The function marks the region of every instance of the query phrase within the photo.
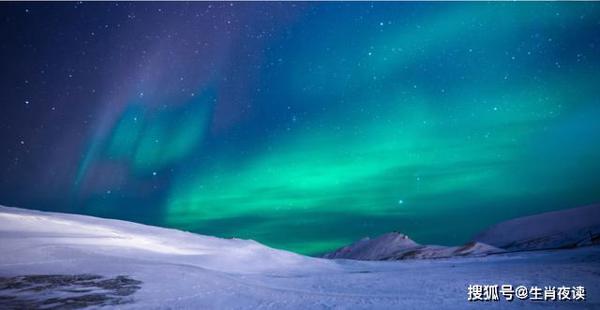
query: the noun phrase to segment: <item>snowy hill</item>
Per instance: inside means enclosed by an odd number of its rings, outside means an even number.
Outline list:
[[[518,218],[500,223],[478,234],[474,240],[512,251],[517,250],[531,250],[565,248],[569,248],[596,243],[600,243],[600,204],[587,206],[564,210],[550,212]]]
[[[570,248],[600,243],[600,204],[558,211],[550,212],[514,219],[500,223],[477,235],[473,241],[462,246],[451,247],[431,245],[420,245],[403,234],[395,232],[385,234],[373,239],[365,238],[326,254],[322,257],[332,259],[383,260],[446,258],[456,256],[481,256],[509,251],[551,249]]]
[[[540,252],[523,252],[480,257],[454,257],[441,260],[408,260],[388,262],[376,261],[334,260],[312,258],[270,248],[250,240],[222,239],[120,221],[73,215],[0,207],[0,309],[35,309],[96,307],[126,309],[460,309],[480,309],[483,304],[467,302],[467,287],[471,284],[553,285],[584,285],[589,293],[584,305],[566,302],[499,301],[483,305],[491,309],[522,308],[535,303],[537,307],[566,308],[581,305],[591,308],[600,308],[600,247],[589,247],[566,251]],[[392,240],[399,247],[412,245],[408,238],[393,234],[383,238]],[[465,253],[479,250],[480,245],[475,244],[454,251]]]
[[[455,246],[451,247],[431,245],[420,246],[410,250],[402,251],[383,259],[390,260],[417,259],[426,259],[445,258],[461,256],[485,256],[491,254],[495,254],[504,252],[504,250],[483,243],[474,242],[459,246]]]
[[[328,265],[321,261],[289,252],[270,248],[251,240],[225,239],[199,235],[172,229],[161,228],[117,220],[103,219],[87,216],[44,212],[5,207],[0,207],[0,234],[3,238],[2,247],[4,253],[17,251],[28,257],[39,257],[45,259],[54,259],[53,255],[62,256],[61,252],[54,249],[71,248],[85,249],[85,254],[119,253],[120,257],[136,258],[141,251],[147,259],[167,255],[177,255],[180,262],[191,260],[204,268],[221,271],[231,271],[248,273],[269,271],[284,266],[288,269],[303,266],[309,261],[315,264]],[[41,253],[40,248],[49,249]],[[22,247],[26,242],[29,247]]]
[[[338,258],[364,260],[390,260],[444,258],[456,256],[481,256],[494,253],[501,253],[503,250],[481,243],[472,243],[462,246],[451,247],[430,245],[421,245],[408,238],[408,236],[395,232],[384,234],[374,239],[364,238],[354,243],[324,255],[323,257],[331,259]]]
[[[396,232],[392,232],[380,236],[374,239],[371,239],[367,237],[347,246],[341,248],[333,252],[325,254],[323,258],[347,258],[363,260],[379,260],[389,257],[397,252],[415,248],[419,245],[405,235]]]

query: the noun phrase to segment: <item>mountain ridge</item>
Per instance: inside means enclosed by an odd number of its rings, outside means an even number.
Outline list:
[[[386,233],[372,239],[368,237],[324,254],[322,258],[335,259],[378,260],[393,260],[447,258],[457,256],[482,256],[507,252],[569,248],[600,244],[600,203],[585,206],[548,212],[516,218],[498,223],[477,234],[469,243],[459,246],[422,245],[410,239],[404,234],[397,232]]]

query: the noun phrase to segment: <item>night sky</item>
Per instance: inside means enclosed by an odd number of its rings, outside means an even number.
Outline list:
[[[28,208],[95,215],[187,230],[209,235],[255,239],[270,246],[310,254],[326,251],[363,237],[397,230],[422,243],[460,244],[488,225],[518,216],[600,202],[600,3],[159,3],[72,3],[0,3],[0,204]]]

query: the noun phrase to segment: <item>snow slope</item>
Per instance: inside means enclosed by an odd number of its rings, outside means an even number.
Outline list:
[[[587,206],[550,212],[514,219],[497,224],[477,235],[473,240],[509,250],[531,250],[561,248],[570,248],[600,242],[600,204]]]
[[[503,250],[482,243],[474,242],[461,246],[456,246],[452,247],[431,245],[421,245],[408,238],[406,235],[396,232],[390,232],[373,239],[364,238],[354,243],[336,250],[323,256],[324,258],[335,259],[343,258],[345,259],[368,260],[393,260],[414,259],[437,258],[446,258],[456,256],[483,256],[488,254],[499,253],[503,252]]]
[[[42,212],[0,207],[0,308],[7,309],[36,305],[36,307],[100,305],[116,306],[120,309],[438,309],[523,308],[534,304],[538,308],[570,308],[577,306],[591,309],[600,307],[600,247],[590,247],[572,250],[527,252],[478,257],[464,257],[434,260],[376,261],[331,260],[312,258],[274,249],[246,240],[212,238],[174,230],[84,216]],[[584,285],[589,299],[585,303],[517,301],[510,303],[504,301],[484,304],[467,302],[467,285],[472,284],[504,284],[520,285]]]
[[[285,251],[275,250],[251,240],[225,239],[199,235],[172,229],[160,228],[128,222],[77,215],[52,213],[4,207],[0,207],[0,235],[2,239],[2,249],[10,252],[19,250],[25,257],[47,259],[51,258],[56,248],[65,248],[81,250],[91,254],[118,253],[120,257],[131,258],[138,258],[141,252],[145,258],[152,259],[175,255],[180,263],[192,262],[210,270],[246,273],[264,272],[281,268],[292,269],[300,268],[309,262],[324,268],[330,268],[334,265],[323,261]],[[14,260],[20,260],[15,255]],[[29,245],[26,249],[23,244]]]

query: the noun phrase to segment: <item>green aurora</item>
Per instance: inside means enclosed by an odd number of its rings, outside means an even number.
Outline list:
[[[73,211],[129,219],[223,237],[250,238],[274,247],[307,254],[319,254],[364,237],[399,230],[420,243],[461,244],[485,227],[513,217],[600,202],[600,5],[594,3],[357,3],[271,4],[284,21],[261,24],[260,45],[250,39],[250,28],[241,26],[231,31],[240,37],[224,45],[217,38],[204,46],[216,50],[198,61],[218,68],[209,70],[194,62],[186,43],[160,45],[165,55],[173,51],[168,68],[159,72],[153,87],[135,84],[118,109],[113,106],[105,109],[117,116],[92,130],[75,172],[71,177],[77,204],[86,206]],[[198,81],[186,89],[186,97],[169,91],[170,71],[182,81]],[[222,13],[240,14],[265,3],[240,3],[234,7],[218,6]],[[189,31],[179,35],[188,39],[201,35],[177,16]],[[104,176],[108,168],[120,172],[119,182]],[[212,65],[221,53],[224,65]],[[227,44],[239,53],[219,49]]]
[[[599,64],[577,63],[577,51],[562,52],[570,57],[551,55],[567,45],[567,35],[598,21],[598,15],[588,19],[585,7],[569,5],[533,12],[527,9],[541,6],[471,6],[425,16],[413,25],[384,22],[385,31],[375,33],[362,29],[355,33],[351,23],[319,25],[325,29],[335,26],[339,31],[328,33],[309,48],[290,51],[287,57],[301,65],[291,67],[289,80],[295,104],[322,106],[322,112],[299,124],[293,123],[269,141],[267,151],[239,165],[235,159],[215,160],[214,168],[201,167],[211,172],[177,180],[169,198],[165,222],[170,226],[195,228],[217,234],[224,230],[233,236],[258,239],[271,245],[304,253],[319,253],[369,235],[395,230],[406,232],[418,240],[462,243],[479,230],[499,220],[514,216],[597,201],[599,180],[600,160],[600,112],[598,104]],[[546,33],[532,43],[523,42],[542,30]],[[549,66],[547,56],[558,60]],[[547,54],[532,47],[540,45]]]

